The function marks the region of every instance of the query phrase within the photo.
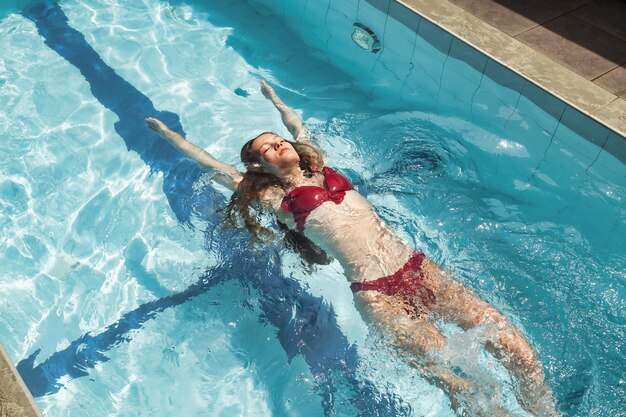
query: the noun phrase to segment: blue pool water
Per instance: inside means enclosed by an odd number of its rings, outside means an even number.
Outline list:
[[[623,155],[623,138],[602,127],[423,20],[396,13],[389,17],[378,9],[400,7],[395,3],[356,1],[246,1],[63,0],[57,3],[20,2],[0,11],[0,262],[0,337],[46,416],[106,415],[307,416],[334,415],[452,415],[447,398],[400,359],[359,318],[339,265],[308,267],[278,241],[266,249],[250,248],[245,233],[220,229],[220,213],[228,194],[210,184],[210,174],[183,159],[145,129],[142,118],[158,114],[223,161],[236,163],[241,143],[264,129],[287,134],[274,110],[258,91],[258,79],[267,78],[312,127],[331,164],[341,169],[395,229],[522,328],[537,350],[564,415],[626,416],[626,288],[626,205],[626,167],[616,156]],[[477,373],[492,395],[517,415],[524,415],[513,399],[505,371],[477,348],[482,336],[447,328],[451,343],[441,355],[454,364],[480,363]],[[380,35],[384,49],[378,55],[361,50],[349,40],[353,21],[362,21]]]

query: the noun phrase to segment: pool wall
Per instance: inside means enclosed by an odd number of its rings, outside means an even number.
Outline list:
[[[362,89],[370,93],[372,100],[383,106],[456,115],[499,131],[514,140],[526,141],[530,138],[533,146],[546,150],[553,146],[578,157],[582,165],[600,164],[608,154],[626,163],[626,139],[617,132],[601,124],[581,111],[589,101],[587,97],[580,97],[585,103],[568,104],[440,27],[408,7],[394,0],[345,0],[340,2],[295,0],[284,2],[280,0],[254,0],[261,14],[270,12],[284,17],[286,24],[301,34],[305,42],[325,54],[330,62],[353,76]],[[351,38],[354,22],[360,22],[373,30],[378,36],[382,45],[381,51],[374,54],[355,45]],[[522,52],[514,46],[508,50],[499,51],[501,56],[513,56]],[[379,95],[376,91],[384,91],[384,95]]]
[[[0,416],[3,417],[7,416],[12,417],[41,417],[42,415],[25,385],[4,348],[0,342]]]

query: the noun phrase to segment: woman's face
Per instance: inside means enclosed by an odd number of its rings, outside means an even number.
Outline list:
[[[260,160],[263,167],[270,173],[276,174],[280,171],[298,166],[300,159],[298,154],[290,143],[286,141],[281,137],[273,133],[268,133],[262,135],[255,139],[251,146],[251,150],[260,156]]]

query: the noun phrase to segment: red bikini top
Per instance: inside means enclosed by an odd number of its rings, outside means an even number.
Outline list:
[[[297,187],[284,196],[281,206],[285,211],[293,213],[295,223],[299,232],[304,232],[304,224],[309,213],[327,201],[332,201],[336,204],[341,203],[345,196],[345,192],[353,189],[352,184],[345,177],[328,167],[324,167],[322,171],[324,178],[324,187],[314,186],[303,186]]]

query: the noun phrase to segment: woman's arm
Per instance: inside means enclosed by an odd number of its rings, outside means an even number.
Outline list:
[[[219,161],[203,149],[188,141],[180,134],[172,130],[163,122],[155,118],[150,117],[146,119],[147,126],[162,138],[165,139],[184,155],[193,160],[200,165],[212,170],[217,174],[212,179],[218,183],[234,191],[237,187],[243,175],[236,169],[234,165],[227,164]]]
[[[283,122],[295,140],[299,141],[310,140],[310,136],[308,128],[303,123],[299,116],[279,98],[271,87],[263,80],[260,81],[261,86],[261,90],[264,96],[271,101],[280,113]]]

